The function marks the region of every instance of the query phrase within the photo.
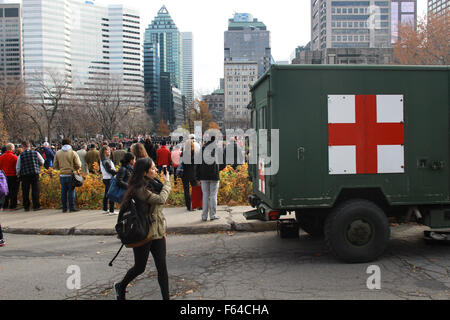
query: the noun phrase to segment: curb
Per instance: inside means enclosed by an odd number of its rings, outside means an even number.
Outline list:
[[[230,231],[233,232],[259,232],[276,231],[276,223],[272,222],[262,222],[256,221],[253,223],[242,223],[201,225],[185,227],[181,226],[167,227],[167,234],[192,235],[196,235]],[[17,228],[5,227],[3,230],[4,233],[24,235],[54,235],[67,236],[71,235],[76,236],[116,236],[116,230],[108,228],[106,229],[99,229],[57,228]]]

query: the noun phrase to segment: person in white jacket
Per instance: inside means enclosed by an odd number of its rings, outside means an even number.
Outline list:
[[[113,161],[110,159],[111,153],[110,147],[106,146],[103,146],[100,152],[100,156],[101,160],[100,163],[100,167],[103,179],[103,182],[105,186],[105,192],[103,200],[103,214],[108,214],[108,201],[109,203],[109,214],[111,215],[115,214],[114,209],[114,201],[110,200],[107,196],[108,191],[110,186],[111,180],[117,173],[115,169]]]

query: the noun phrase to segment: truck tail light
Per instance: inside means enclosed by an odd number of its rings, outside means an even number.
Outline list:
[[[270,211],[269,214],[269,220],[271,221],[278,220],[280,216],[280,212],[276,211]]]

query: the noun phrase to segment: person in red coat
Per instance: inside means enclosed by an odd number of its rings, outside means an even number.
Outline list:
[[[3,211],[8,209],[13,210],[17,210],[17,198],[19,187],[19,183],[16,172],[16,165],[18,157],[14,153],[15,145],[9,142],[6,146],[6,151],[0,158],[0,170],[2,170],[7,178],[9,193],[7,197],[6,195],[5,201],[2,207]]]
[[[158,171],[160,174],[164,166],[166,166],[168,171],[171,164],[171,153],[169,149],[168,149],[166,145],[166,141],[161,142],[161,146],[157,151],[157,163]]]

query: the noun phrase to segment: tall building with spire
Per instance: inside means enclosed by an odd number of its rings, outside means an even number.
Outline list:
[[[165,5],[159,10],[157,15],[152,22],[147,28],[144,35],[144,80],[148,111],[158,121],[162,119],[166,121],[170,121],[170,119],[166,119],[166,115],[171,114],[169,109],[173,106],[165,100],[161,98],[161,74],[164,73],[164,86],[166,86],[166,77],[169,76],[170,80],[170,85],[179,89],[183,92],[181,44],[181,36]]]

